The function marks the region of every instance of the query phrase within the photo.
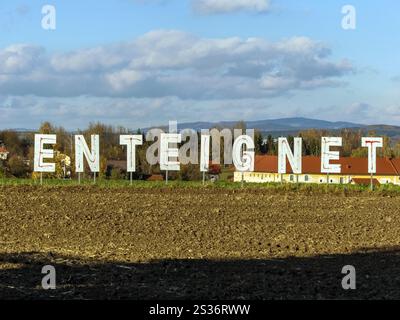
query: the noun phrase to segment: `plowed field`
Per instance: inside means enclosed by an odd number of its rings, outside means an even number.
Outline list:
[[[0,298],[49,299],[53,298],[72,299],[90,298],[113,299],[272,299],[400,298],[400,259],[397,251],[400,241],[400,196],[389,196],[355,193],[350,195],[304,192],[270,192],[266,189],[229,190],[222,188],[124,188],[66,187],[0,186]],[[343,265],[353,265],[357,272],[357,290],[343,291],[341,284]],[[57,290],[43,290],[41,268],[47,264],[54,265],[57,273]]]

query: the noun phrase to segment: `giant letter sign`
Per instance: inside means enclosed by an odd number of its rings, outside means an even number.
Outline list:
[[[332,164],[331,165],[330,160],[339,160],[340,156],[338,151],[331,151],[330,148],[332,146],[342,146],[342,138],[340,137],[322,137],[321,154],[321,172],[324,173],[341,173],[341,165],[339,164]]]
[[[43,159],[50,159],[54,157],[54,153],[53,149],[44,149],[44,144],[56,144],[56,135],[52,134],[35,134],[35,139],[34,162],[34,172],[55,172],[55,163],[45,163]]]
[[[173,133],[161,133],[160,150],[160,169],[166,171],[180,171],[180,161],[170,161],[170,158],[179,158],[179,148],[170,148],[168,144],[176,144],[180,143],[182,139],[181,134]]]
[[[362,140],[362,147],[368,147],[368,173],[372,174],[376,173],[376,149],[378,148],[382,148],[383,146],[383,138],[379,137],[363,137]]]
[[[88,162],[91,172],[99,172],[100,170],[99,142],[99,135],[91,135],[91,149],[90,151],[83,135],[75,135],[75,160],[76,172],[79,173],[84,172],[84,162],[83,155]]]
[[[255,154],[254,151],[255,145],[253,140],[250,136],[246,135],[240,135],[235,141],[233,147],[233,160],[236,170],[240,172],[254,172],[254,158]],[[243,146],[246,146],[246,150],[244,150],[242,155]]]
[[[278,138],[278,145],[279,146],[278,151],[279,155],[278,160],[278,173],[282,174],[286,174],[286,158],[288,158],[290,165],[294,174],[302,174],[302,138],[294,138],[294,155],[291,150],[287,138]]]
[[[135,153],[137,144],[138,145],[142,145],[143,143],[143,139],[142,135],[121,135],[120,138],[120,145],[126,145],[127,147],[127,172],[135,172],[136,170],[136,160]]]

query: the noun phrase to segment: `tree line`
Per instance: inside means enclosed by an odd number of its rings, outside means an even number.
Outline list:
[[[126,177],[126,173],[121,166],[114,167],[109,165],[110,160],[124,161],[126,157],[126,151],[119,143],[119,135],[124,134],[144,134],[139,130],[134,131],[121,126],[111,126],[99,122],[90,124],[86,129],[71,133],[62,127],[55,126],[48,122],[44,122],[39,128],[38,133],[57,135],[57,143],[54,147],[55,152],[56,172],[53,176],[59,178],[65,176],[63,169],[63,155],[68,155],[74,164],[74,134],[82,134],[90,142],[90,134],[98,134],[100,138],[100,146],[101,154],[100,165],[101,169],[100,177],[120,179]],[[9,152],[8,160],[0,160],[0,176],[23,177],[33,177],[34,133],[29,132],[18,132],[11,130],[2,130],[0,134],[0,146],[4,146]],[[340,149],[341,156],[362,157],[367,157],[367,148],[360,147],[361,136],[376,136],[375,132],[371,131],[367,133],[361,130],[344,129],[336,131],[311,129],[298,132],[297,136],[303,138],[303,156],[320,156],[321,148],[321,136],[343,136],[343,145]],[[158,165],[150,165],[146,160],[146,151],[155,142],[147,141],[144,137],[142,146],[137,147],[136,154],[136,165],[137,171],[134,176],[136,180],[156,174],[162,174]],[[278,145],[276,136],[255,130],[254,138],[255,146],[256,155],[278,155]],[[180,172],[171,173],[171,179],[192,180],[200,180],[201,176],[198,165],[189,164],[183,165]],[[400,157],[400,142],[392,141],[390,137],[384,136],[384,147],[378,151],[378,157]],[[245,122],[241,121],[230,128],[246,130]],[[210,173],[217,174],[221,171],[218,167],[212,165]],[[294,135],[287,136],[289,143],[293,148]],[[224,153],[224,143],[221,143],[221,158]],[[222,128],[215,127],[220,131]]]

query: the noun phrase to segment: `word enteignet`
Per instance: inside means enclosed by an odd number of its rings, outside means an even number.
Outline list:
[[[181,155],[177,146],[183,142],[181,133],[161,133],[156,143],[160,153],[156,162],[147,156],[147,161],[151,164],[159,163],[161,171],[180,171]],[[255,152],[254,138],[248,134],[242,134],[235,138],[231,147],[230,161],[225,157],[227,153],[225,149],[224,163],[229,164],[233,163],[238,172],[254,172]],[[83,135],[75,135],[75,169],[77,173],[84,173],[84,159],[86,159],[91,173],[98,173],[100,169],[100,158],[99,135],[93,134],[91,138],[90,149]],[[278,173],[283,174],[287,173],[287,160],[294,174],[302,174],[302,137],[294,137],[294,146],[292,150],[287,139],[283,137],[278,139]],[[55,172],[55,164],[48,161],[54,157],[54,150],[44,147],[48,145],[54,145],[58,142],[55,134],[35,134],[34,165],[34,172],[49,173]],[[341,165],[331,163],[331,161],[340,159],[340,151],[332,151],[331,147],[342,147],[342,137],[322,137],[321,144],[321,173],[341,173]],[[194,156],[190,155],[190,160],[183,163],[200,164],[200,172],[208,172],[210,163],[210,148],[211,140],[215,141],[216,137],[211,134],[204,134],[202,130],[200,148],[200,160],[197,154],[197,148],[193,149]],[[136,172],[136,147],[143,145],[143,135],[120,135],[120,145],[126,147],[127,153],[127,172]],[[368,173],[372,174],[376,173],[376,165],[377,149],[383,147],[383,137],[363,137],[361,142],[362,146],[368,148]],[[213,145],[212,152],[219,155],[212,158],[212,163],[220,164],[219,149],[216,153]],[[193,140],[185,143],[182,147],[187,144],[193,146]],[[218,135],[218,143],[222,136]],[[197,140],[197,132],[195,135]]]

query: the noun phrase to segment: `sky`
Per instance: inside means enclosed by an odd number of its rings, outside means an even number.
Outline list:
[[[135,128],[167,124],[170,119],[181,122],[238,120],[255,120],[294,117],[304,117],[334,121],[348,121],[365,124],[387,124],[400,125],[400,36],[400,2],[396,0],[350,0],[344,1],[290,0],[64,0],[1,0],[0,5],[0,128],[38,128],[44,120],[72,130],[85,127],[91,122],[100,121],[109,124]],[[349,14],[342,12],[343,7],[349,5],[355,9],[354,29],[343,28],[342,21]],[[47,4],[55,8],[55,15],[45,9]],[[49,29],[49,21],[56,23]]]

